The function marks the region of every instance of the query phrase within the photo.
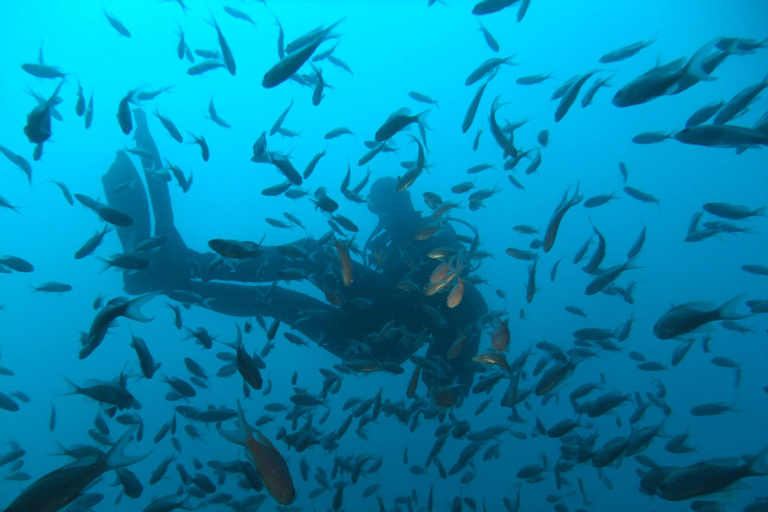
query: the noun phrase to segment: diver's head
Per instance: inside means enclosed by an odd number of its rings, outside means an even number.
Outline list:
[[[367,201],[369,211],[379,216],[380,221],[388,224],[410,218],[414,213],[414,208],[408,191],[397,191],[397,179],[390,177],[384,177],[377,180],[372,184]]]

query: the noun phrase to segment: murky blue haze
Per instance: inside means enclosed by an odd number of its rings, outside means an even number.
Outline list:
[[[194,469],[193,462],[246,460],[243,448],[223,440],[214,427],[177,415],[179,453],[169,437],[153,444],[155,433],[173,416],[174,406],[235,408],[238,398],[252,425],[272,402],[291,404],[291,375],[298,374],[298,386],[320,394],[323,384],[320,368],[332,369],[343,362],[314,343],[301,347],[286,341],[284,322],[266,359],[263,379],[272,383],[271,394],[254,390],[244,399],[242,378],[215,376],[223,363],[215,354],[233,351],[215,341],[212,350],[185,340],[165,302],[174,302],[160,295],[142,308],[154,320],[144,324],[121,317],[89,358],[79,360],[79,331],[89,331],[95,296],[124,296],[122,275],[97,259],[124,252],[115,233],[109,233],[93,255],[77,260],[72,255],[104,223],[89,208],[69,205],[52,179],[75,192],[106,201],[100,178],[134,138],[122,132],[116,118],[119,103],[131,89],[173,88],[142,105],[161,156],[195,177],[186,194],[174,182],[168,183],[177,229],[190,249],[208,253],[208,240],[226,238],[280,245],[308,236],[320,238],[328,229],[329,216],[307,199],[322,185],[360,229],[353,243],[361,250],[378,219],[364,205],[349,201],[338,190],[350,162],[353,186],[370,167],[371,180],[404,174],[399,162],[417,160],[418,145],[406,133],[418,134],[414,126],[391,138],[398,151],[379,154],[366,166],[356,162],[368,149],[364,145],[393,111],[408,106],[415,113],[429,107],[427,168],[408,189],[417,210],[430,211],[421,196],[428,191],[461,205],[449,214],[478,228],[482,250],[490,254],[473,275],[485,281],[476,285],[491,310],[509,318],[511,341],[506,355],[510,362],[531,348],[531,354],[519,375],[521,395],[543,377],[533,374],[537,361],[552,356],[536,345],[544,339],[567,351],[575,348],[573,332],[586,327],[614,329],[636,319],[625,342],[613,340],[619,351],[605,349],[592,341],[592,352],[545,400],[533,393],[515,407],[525,422],[511,422],[512,409],[500,404],[510,382],[507,374],[488,394],[470,394],[454,410],[426,420],[422,413],[415,430],[385,412],[356,432],[360,420],[329,450],[316,443],[300,453],[277,439],[281,428],[293,429],[284,412],[259,429],[286,459],[297,492],[293,510],[332,510],[335,487],[309,498],[319,485],[313,476],[320,467],[330,474],[336,459],[370,456],[356,484],[345,471],[335,477],[344,484],[342,510],[379,510],[377,494],[388,511],[427,508],[429,490],[434,492],[434,510],[449,510],[456,496],[466,498],[463,509],[507,510],[503,497],[514,502],[519,492],[522,510],[689,510],[692,500],[668,501],[640,493],[640,472],[649,468],[630,456],[621,455],[599,471],[589,459],[560,474],[558,490],[555,468],[563,441],[540,435],[535,427],[577,418],[568,394],[586,382],[606,382],[580,403],[612,390],[632,398],[604,416],[589,419],[585,413],[574,432],[584,439],[599,434],[592,452],[618,436],[629,436],[637,395],[646,403],[648,392],[662,407],[651,405],[634,429],[664,424],[658,435],[641,454],[662,466],[682,466],[724,457],[755,456],[768,445],[766,315],[757,314],[737,321],[750,330],[745,334],[708,322],[704,331],[681,336],[696,339],[689,353],[677,366],[670,365],[674,350],[687,343],[654,337],[653,326],[672,306],[701,300],[719,305],[741,294],[737,312],[747,315],[747,300],[768,299],[768,276],[745,272],[741,265],[768,265],[766,218],[731,221],[747,229],[685,242],[692,214],[720,202],[757,208],[768,205],[768,161],[764,149],[735,150],[683,144],[672,138],[655,144],[633,144],[638,133],[682,130],[689,116],[707,103],[730,99],[768,74],[768,49],[733,53],[711,75],[682,93],[619,109],[611,101],[616,91],[656,65],[686,58],[718,36],[758,40],[768,37],[768,11],[763,1],[532,2],[522,22],[516,20],[519,4],[485,16],[473,15],[471,2],[448,0],[428,7],[426,1],[231,1],[225,4],[251,15],[255,26],[223,11],[224,2],[186,0],[186,14],[175,1],[5,1],[0,5],[0,143],[33,165],[31,185],[11,160],[0,160],[0,195],[19,210],[0,209],[0,254],[24,258],[35,266],[32,273],[11,271],[0,276],[0,391],[19,406],[19,411],[0,409],[0,456],[11,452],[15,441],[25,452],[23,457],[0,467],[0,507],[8,506],[32,482],[72,460],[57,456],[61,445],[94,444],[88,432],[100,410],[115,441],[128,427],[108,416],[108,407],[74,394],[65,377],[81,385],[87,379],[111,380],[125,369],[146,433],[125,450],[130,454],[152,454],[131,467],[145,488],[136,501],[123,496],[111,470],[88,492],[105,495],[94,511],[143,511],[153,498],[177,492],[200,510],[232,510],[225,504],[210,503],[219,492],[241,501],[257,491],[237,485],[243,477],[231,473],[215,493],[201,498],[194,484],[184,485],[173,462],[162,480],[149,486],[150,473],[171,453],[192,474],[202,472],[216,482],[213,468]],[[413,400],[405,392],[415,364],[406,360],[403,373],[343,374],[341,388],[296,424],[302,429],[310,415],[318,438],[333,433],[351,412],[341,408],[351,396],[434,409],[435,391],[420,382]],[[320,45],[316,55],[338,45],[332,53],[352,70],[351,74],[328,60],[315,61],[329,87],[317,107],[310,87],[288,80],[273,88],[262,87],[263,74],[278,61],[276,16],[288,41],[344,18],[334,31],[338,36]],[[411,466],[424,466],[442,416],[444,423],[468,421],[472,432],[505,425],[509,431],[482,445],[472,464],[442,479],[434,462],[417,476]],[[584,295],[592,277],[571,261],[593,231],[592,223],[606,238],[604,269],[626,262],[626,254],[644,225],[648,236],[634,264],[615,284],[635,283],[632,305],[618,295]],[[327,146],[327,154],[301,187],[311,193],[297,200],[260,194],[285,179],[270,165],[250,162],[255,140],[293,103],[282,127],[298,132],[297,137],[269,136],[269,150],[287,153],[300,173],[311,157]],[[67,73],[57,107],[64,121],[54,121],[40,161],[22,129],[37,101],[26,90],[49,98],[58,82],[28,75],[20,65],[36,62],[42,44],[44,62]],[[575,206],[565,216],[552,249],[538,251],[535,297],[526,302],[529,262],[507,256],[507,247],[526,249],[542,235],[564,191],[579,188],[585,198],[616,192],[616,199],[594,209]],[[540,149],[541,166],[531,175],[526,157],[513,171],[503,170],[503,153],[488,128],[492,99],[506,103],[496,114],[501,127],[508,121],[529,120],[514,132],[514,144],[522,151],[539,147],[536,134],[549,129],[549,145]],[[219,50],[216,31],[206,22],[214,15],[232,50],[238,71],[234,77],[223,67],[195,77],[186,73],[191,64],[176,57],[180,26],[191,49]],[[553,90],[573,76],[597,69],[611,83],[584,109],[580,98],[559,123],[554,118]],[[218,341],[232,342],[246,319],[219,314],[199,304],[181,310],[185,327],[205,327]],[[768,491],[768,476],[745,477],[735,487],[699,498],[720,503],[701,510],[741,510]],[[487,58],[514,55],[515,66],[502,65],[487,87],[471,129],[461,132],[465,112],[482,81],[465,87],[465,78]],[[170,402],[162,375],[190,378],[184,358],[193,357],[211,376],[193,399]],[[210,161],[203,162],[198,145],[176,143],[152,113],[157,107],[178,126],[185,141],[202,134],[210,147]],[[156,361],[163,364],[152,380],[142,378],[130,332],[145,339]],[[476,180],[475,188],[499,191],[470,210],[467,194],[451,193],[457,183]],[[637,41],[657,40],[629,59],[603,64],[599,56]],[[93,91],[93,123],[89,130],[75,113],[78,80],[88,98]],[[471,440],[450,436],[438,458],[448,470]],[[765,96],[730,124],[752,128],[768,108]],[[622,190],[621,161],[629,171],[627,184],[658,198],[658,204],[638,202]],[[664,450],[670,437],[687,432],[693,451],[681,455]],[[689,410],[703,403],[726,403],[735,410],[712,416],[695,416]],[[517,471],[546,455],[547,466],[533,482],[517,478]],[[276,229],[263,218],[294,214],[307,228]],[[248,351],[261,351],[267,336],[253,320],[254,330],[243,338]],[[30,287],[57,280],[74,288],[66,293],[31,293]],[[206,118],[210,98],[232,128],[222,128]],[[328,302],[309,282],[278,283]],[[714,365],[711,358],[728,358],[740,366],[741,382],[734,387],[734,369]],[[552,73],[552,79],[528,87],[515,83],[521,76]],[[630,351],[662,364],[661,371],[642,371]],[[131,31],[123,38],[105,19],[104,7]],[[415,90],[439,101],[439,108],[412,101],[408,93]],[[500,52],[491,50],[479,30],[479,20],[499,42]],[[495,321],[484,326],[479,351],[488,350]],[[355,133],[326,141],[324,134],[343,125]],[[494,167],[471,176],[466,169],[485,162]],[[309,463],[309,482],[300,477],[300,459]],[[512,229],[526,224],[540,231],[528,236]],[[270,495],[260,510],[282,509]],[[563,309],[578,306],[589,316],[583,319]],[[484,461],[483,454],[498,443],[498,456]],[[379,491],[363,499],[363,489],[379,483]],[[49,431],[51,407],[56,406],[56,429]],[[183,428],[191,424],[201,435],[193,440]],[[725,220],[704,212],[701,223]],[[481,415],[474,412],[485,399],[493,399]],[[464,225],[452,223],[457,232],[472,236]],[[525,188],[513,187],[506,175],[513,175]],[[549,270],[562,257],[555,281]],[[477,129],[482,129],[478,148],[472,151]],[[224,430],[235,430],[236,421],[224,421]],[[431,271],[439,261],[421,258]],[[298,72],[312,78],[308,64]],[[383,458],[380,471],[367,471]],[[336,258],[329,272],[341,272]]]

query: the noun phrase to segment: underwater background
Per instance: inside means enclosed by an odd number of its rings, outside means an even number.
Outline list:
[[[632,333],[613,350],[593,344],[595,355],[582,361],[546,402],[532,394],[516,408],[525,423],[510,421],[511,408],[502,405],[507,376],[488,393],[471,393],[446,417],[419,420],[415,429],[384,412],[357,432],[359,417],[332,451],[315,444],[300,453],[275,439],[281,427],[293,430],[283,411],[260,429],[287,461],[296,489],[297,501],[283,507],[267,495],[261,510],[379,510],[377,494],[388,510],[425,509],[432,488],[435,510],[450,510],[459,495],[465,509],[507,510],[520,495],[521,510],[688,510],[693,500],[669,501],[640,492],[641,475],[650,467],[627,455],[598,470],[588,459],[556,475],[562,441],[539,433],[537,419],[546,427],[577,417],[568,395],[582,383],[599,383],[593,394],[617,391],[631,398],[608,414],[582,420],[574,431],[584,438],[599,433],[594,451],[618,436],[630,436],[637,395],[653,394],[669,408],[651,406],[634,428],[664,425],[642,454],[661,466],[685,467],[697,462],[758,455],[768,444],[767,316],[752,313],[746,301],[767,300],[768,275],[743,270],[742,265],[768,266],[768,233],[764,214],[733,222],[745,232],[720,232],[700,241],[685,242],[691,218],[706,202],[768,207],[768,159],[758,143],[745,151],[681,143],[673,137],[653,144],[635,144],[632,137],[648,132],[676,133],[696,110],[766,80],[768,48],[734,52],[705,80],[684,91],[621,109],[611,102],[615,92],[658,64],[689,57],[709,41],[723,37],[760,41],[768,35],[765,1],[532,2],[518,22],[519,2],[489,15],[474,15],[472,2],[382,1],[185,1],[186,11],[176,1],[31,1],[0,4],[0,144],[31,162],[31,180],[9,159],[0,160],[0,196],[18,210],[0,209],[0,255],[18,256],[34,265],[34,271],[0,274],[0,391],[19,406],[0,408],[0,457],[18,446],[27,453],[0,469],[0,507],[6,507],[35,480],[72,460],[54,455],[64,446],[95,443],[87,433],[100,410],[115,440],[127,429],[92,400],[76,395],[66,381],[111,380],[125,369],[145,432],[126,452],[152,455],[129,468],[145,487],[140,498],[121,497],[112,471],[87,492],[104,494],[102,502],[78,510],[143,511],[154,498],[177,493],[180,503],[195,485],[183,485],[175,462],[218,482],[210,461],[246,460],[242,448],[221,438],[216,428],[178,416],[180,452],[167,437],[156,444],[152,438],[180,404],[235,409],[238,398],[251,424],[273,403],[291,404],[294,372],[299,386],[317,394],[324,384],[320,368],[331,369],[342,361],[313,343],[299,347],[278,334],[262,375],[273,384],[269,396],[256,389],[245,399],[240,376],[216,377],[224,344],[205,351],[175,327],[167,297],[155,297],[142,308],[151,323],[120,319],[89,358],[79,360],[80,335],[94,320],[93,299],[124,296],[122,274],[97,260],[124,251],[112,232],[90,257],[73,259],[74,252],[105,223],[77,201],[72,207],[52,180],[63,182],[71,192],[104,199],[101,179],[119,152],[135,145],[116,120],[119,104],[130,90],[173,89],[141,103],[160,154],[195,178],[188,192],[169,182],[175,225],[188,247],[205,253],[212,238],[248,240],[276,245],[328,232],[327,216],[308,200],[263,196],[261,191],[284,180],[272,167],[251,162],[253,144],[293,102],[282,126],[298,133],[296,137],[269,136],[269,148],[288,154],[298,170],[327,145],[327,152],[303,186],[310,194],[323,185],[360,230],[355,242],[360,247],[377,224],[377,216],[337,192],[350,163],[355,184],[371,169],[371,179],[404,174],[400,161],[416,160],[417,144],[403,132],[393,138],[398,152],[382,152],[364,166],[356,165],[377,129],[397,110],[407,106],[416,114],[428,108],[426,169],[408,189],[417,210],[430,212],[422,197],[426,191],[460,204],[450,214],[477,227],[485,257],[475,274],[487,282],[476,284],[491,309],[510,319],[509,362],[532,349],[520,378],[520,389],[535,387],[534,365],[550,354],[535,345],[543,340],[572,349],[575,330],[590,327],[614,330],[633,317]],[[290,41],[319,26],[343,20],[316,53],[330,49],[352,72],[325,60],[316,62],[328,87],[319,105],[312,105],[313,88],[288,80],[273,88],[262,87],[262,75],[278,61],[276,17]],[[311,412],[321,436],[335,431],[351,412],[342,408],[350,397],[404,401],[414,363],[404,362],[404,372],[344,373],[340,390]],[[591,277],[571,261],[595,226],[606,239],[605,268],[621,263],[644,226],[648,235],[634,265],[616,284],[636,283],[631,305],[617,295],[584,295]],[[741,320],[729,329],[714,321],[682,338],[696,338],[684,359],[673,367],[673,352],[690,342],[656,337],[652,326],[673,306],[702,300],[719,306],[738,295]],[[443,479],[433,463],[420,475],[441,419],[444,424],[468,420],[472,433],[498,425],[512,430],[483,443],[471,465]],[[67,73],[56,108],[61,114],[38,162],[23,128],[37,102],[26,90],[49,98],[60,81],[31,76],[21,64],[37,63],[40,47],[46,63]],[[535,297],[525,300],[530,263],[507,256],[506,248],[526,248],[543,233],[564,192],[571,196],[577,186],[585,198],[615,192],[616,198],[592,210],[578,204],[566,213],[551,252],[538,251]],[[502,103],[497,120],[528,121],[514,131],[514,143],[524,149],[540,148],[541,166],[527,175],[528,157],[510,172],[489,127],[488,114],[497,95]],[[190,77],[190,61],[176,57],[180,26],[191,49],[219,49],[214,16],[238,63],[235,77],[222,68]],[[719,492],[694,498],[715,501],[698,510],[741,510],[768,494],[768,477],[750,476]],[[330,474],[337,458],[364,457],[384,463],[354,483],[345,475],[342,502],[334,486],[311,499],[317,467]],[[185,327],[203,328],[230,344],[243,321],[194,305],[180,309]],[[185,507],[226,511],[257,491],[240,486],[232,473],[205,498],[194,490]],[[188,401],[168,402],[162,376],[190,377],[184,357],[195,359],[209,374],[208,386]],[[488,58],[514,56],[514,65],[501,65],[483,95],[472,127],[464,134],[460,125],[481,81],[465,87],[466,77]],[[570,77],[597,70],[563,119],[555,123],[552,92]],[[154,379],[142,379],[130,335],[142,336],[160,367]],[[203,134],[211,151],[205,163],[197,145],[176,143],[152,113],[157,108],[178,126],[186,141]],[[450,188],[466,180],[494,193],[476,210]],[[93,100],[93,122],[88,130],[75,112],[78,81]],[[654,42],[626,60],[601,64],[600,56],[636,41]],[[471,440],[450,435],[438,458],[448,469]],[[765,94],[732,124],[751,127],[768,111]],[[263,220],[288,211],[307,228],[278,229]],[[262,350],[267,336],[258,325],[243,338],[248,351]],[[591,105],[581,107],[581,97],[596,78],[609,78],[610,87],[599,89]],[[688,432],[689,453],[675,454],[664,448],[671,437]],[[726,403],[732,410],[705,417],[689,413],[693,406]],[[151,472],[172,453],[176,458],[161,481],[149,486]],[[628,185],[655,196],[659,203],[642,203],[621,190]],[[46,281],[72,285],[66,293],[32,293]],[[516,477],[522,467],[543,462],[548,461],[535,479]],[[551,79],[528,86],[515,83],[519,77],[551,73]],[[207,119],[210,98],[229,130]],[[630,351],[664,367],[644,372]],[[324,299],[310,284],[278,284]],[[424,105],[407,96],[413,90],[435,99],[439,105]],[[103,9],[131,31],[128,39],[111,26]],[[354,134],[326,140],[324,134],[343,125]],[[480,21],[500,44],[494,53],[480,30]],[[253,24],[224,11],[225,4],[251,16]],[[481,352],[489,348],[490,321],[480,342]],[[302,458],[310,465],[308,482],[299,476]],[[466,170],[484,162],[493,167],[472,175]],[[550,131],[546,148],[536,138],[543,129]],[[538,229],[532,236],[512,229],[524,225]],[[580,308],[587,318],[567,312],[566,305]],[[362,491],[375,483],[381,487],[366,498]],[[622,161],[629,173],[625,184],[618,166]],[[184,427],[192,424],[200,438],[190,437]],[[422,382],[416,399],[430,397]],[[493,400],[479,415],[476,408],[489,397]],[[724,220],[705,212],[701,222]],[[56,428],[49,429],[52,406],[56,412]],[[712,363],[724,357],[738,368]],[[552,266],[560,259],[555,280],[549,279]]]

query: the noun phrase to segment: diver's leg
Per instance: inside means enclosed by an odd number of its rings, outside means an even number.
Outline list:
[[[133,220],[132,226],[115,228],[123,248],[123,252],[130,253],[139,242],[148,238],[150,234],[150,220],[147,196],[140,177],[135,167],[124,151],[118,151],[114,162],[110,167],[106,174],[101,177],[107,201],[110,206],[130,216]],[[140,272],[132,274],[124,273],[124,287],[126,292],[130,294],[140,294],[155,290],[154,286],[145,280],[144,275]]]
[[[143,166],[154,217],[154,235],[164,235],[168,237],[165,249],[172,261],[178,262],[188,250],[181,237],[175,227],[168,183],[157,174],[151,171],[162,168],[162,163],[159,152],[149,131],[146,114],[142,109],[138,108],[133,110],[135,125],[134,137],[137,147],[151,154],[153,158],[142,158],[142,166]]]
[[[276,319],[307,337],[335,355],[342,357],[349,340],[360,336],[358,319],[354,315],[305,294],[276,286],[252,286],[215,282],[188,281],[186,290],[194,293],[201,298],[200,305],[219,313],[231,316],[244,317],[259,315]]]
[[[134,137],[138,147],[151,155],[142,159],[142,170],[146,180],[155,220],[154,235],[166,235],[168,239],[162,247],[140,255],[150,260],[150,268],[134,273],[124,273],[124,288],[128,294],[137,294],[158,290],[162,291],[175,289],[179,283],[189,279],[190,275],[189,251],[173,225],[173,215],[167,183],[152,171],[162,166],[159,154],[149,131],[145,112],[140,109],[134,109],[135,126]],[[108,204],[133,218],[132,226],[117,229],[124,253],[133,253],[137,244],[149,238],[152,233],[147,194],[138,171],[124,151],[118,151],[115,161],[102,179]]]

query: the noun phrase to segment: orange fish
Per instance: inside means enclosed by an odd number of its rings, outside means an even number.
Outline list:
[[[418,230],[414,236],[415,239],[420,241],[428,239],[435,235],[435,234],[441,227],[440,223],[435,225],[429,225],[422,228]]]
[[[463,297],[465,287],[463,279],[458,279],[456,284],[454,285],[449,294],[447,300],[447,306],[450,308],[454,308],[459,305]]]
[[[488,352],[479,353],[474,356],[472,360],[478,363],[483,363],[495,365],[499,366],[503,371],[509,372],[511,370],[505,355],[499,352],[487,351]]]
[[[345,287],[350,287],[353,280],[352,269],[352,262],[348,248],[343,245],[338,241],[334,239],[334,244],[341,262],[342,277]]]
[[[226,431],[219,429],[219,433],[228,441],[246,447],[246,456],[255,467],[265,486],[274,499],[282,505],[288,505],[294,502],[296,498],[296,493],[288,467],[282,456],[266,437],[257,431],[258,440],[252,435],[238,399],[238,413],[239,431]]]
[[[431,274],[429,280],[431,284],[435,284],[443,280],[448,272],[451,268],[450,263],[446,262],[441,262],[435,269]]]
[[[494,350],[501,351],[507,350],[510,340],[510,332],[508,327],[509,319],[507,319],[502,322],[497,315],[496,318],[497,325],[491,336],[491,344]]]

